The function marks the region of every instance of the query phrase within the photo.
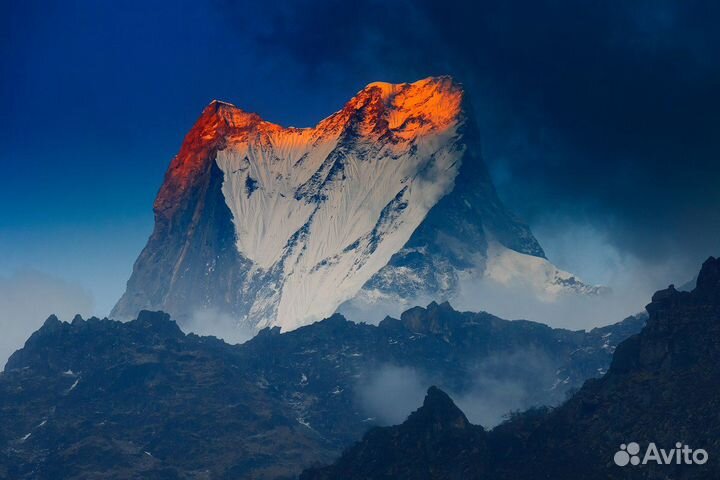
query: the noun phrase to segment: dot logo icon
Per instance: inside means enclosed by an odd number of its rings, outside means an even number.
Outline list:
[[[636,466],[640,464],[641,460],[638,455],[640,451],[640,447],[638,443],[632,442],[628,444],[621,444],[619,451],[615,453],[614,458],[614,462],[619,466],[625,466],[629,464]]]

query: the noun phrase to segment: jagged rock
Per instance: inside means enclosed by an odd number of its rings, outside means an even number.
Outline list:
[[[440,478],[473,480],[484,478],[484,472],[476,467],[487,460],[486,432],[482,427],[471,424],[446,393],[433,386],[428,391],[422,407],[411,414],[403,424],[397,427],[376,428],[368,432],[361,441],[349,449],[332,468],[306,471],[299,479],[329,480],[342,478],[405,479]]]
[[[530,393],[522,405],[559,402],[570,389],[609,366],[611,350],[617,343],[640,328],[643,319],[632,319],[599,331],[573,332],[524,321],[506,321],[485,313],[456,312],[448,305],[432,304],[425,309],[415,309],[402,317],[406,320],[385,319],[379,327],[349,322],[340,315],[281,335],[279,327],[265,329],[245,344],[233,347],[215,338],[184,334],[166,313],[143,311],[136,320],[127,323],[95,318],[64,323],[52,316],[9,360],[0,380],[0,477],[23,479],[89,478],[287,478],[316,463],[327,463],[377,422],[370,420],[360,392],[386,366],[410,368],[427,378],[439,379],[441,388],[460,393],[476,389],[474,373],[478,363],[492,358],[492,368],[482,373],[510,379]],[[474,432],[445,395],[433,389],[426,403],[435,424],[452,426],[452,430]],[[517,368],[517,352],[531,352],[548,363]],[[452,442],[432,444],[440,453],[453,450]],[[422,425],[424,413],[412,416]]]

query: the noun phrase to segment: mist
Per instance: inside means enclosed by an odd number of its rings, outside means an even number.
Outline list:
[[[0,348],[0,365],[4,366],[11,354],[22,347],[31,334],[38,329],[52,313],[62,320],[70,320],[78,313],[87,317],[94,312],[94,300],[92,294],[80,286],[36,270],[19,270],[7,277],[0,277]]]
[[[191,332],[203,336],[213,336],[223,340],[227,343],[232,344],[241,344],[249,340],[257,334],[257,330],[249,326],[239,324],[236,318],[226,313],[220,312],[214,309],[197,309],[189,319],[181,322],[180,326],[183,331],[187,333]]]
[[[472,423],[481,425],[486,428],[493,428],[507,418],[511,412],[527,410],[531,407],[554,403],[558,400],[548,388],[556,377],[556,367],[547,356],[538,351],[527,350],[494,355],[479,362],[472,370],[469,381],[469,389],[451,396],[457,405],[466,415]]]
[[[454,388],[445,384],[442,376],[432,375],[413,367],[385,364],[369,373],[356,388],[359,403],[367,415],[381,425],[392,425],[402,423],[410,414],[421,406],[428,388],[434,384],[444,390],[464,413],[471,423],[490,429],[504,421],[512,412],[525,410],[531,407],[556,403],[558,399],[555,393],[547,390],[555,378],[556,365],[541,352],[528,350],[497,354],[480,360],[472,366],[463,386]]]
[[[360,403],[369,417],[383,425],[390,425],[402,423],[410,413],[421,406],[427,389],[431,384],[428,379],[414,368],[391,365],[385,365],[376,370],[365,382],[357,387]]]
[[[658,259],[639,256],[617,245],[614,239],[617,233],[613,231],[615,225],[608,220],[600,225],[592,221],[579,221],[575,218],[564,216],[545,216],[533,228],[533,232],[543,246],[549,260],[559,268],[569,271],[588,284],[605,286],[611,290],[607,293],[596,296],[562,295],[552,302],[539,300],[525,290],[523,285],[515,284],[503,286],[481,279],[463,283],[461,293],[453,303],[456,308],[467,310],[484,310],[504,318],[513,319],[521,318],[541,322],[556,327],[575,329],[587,329],[615,323],[629,316],[643,311],[655,292],[672,284],[680,286],[694,278],[705,258],[701,253],[693,257],[686,255],[669,255]]]

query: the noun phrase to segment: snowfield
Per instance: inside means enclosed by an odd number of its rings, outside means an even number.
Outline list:
[[[311,129],[284,128],[266,123],[254,133],[218,153],[216,160],[225,177],[222,191],[233,216],[239,252],[262,270],[281,269],[283,280],[280,291],[269,292],[269,297],[277,297],[277,320],[273,324],[292,329],[331,315],[342,302],[349,299],[403,247],[434,205],[451,190],[460,166],[463,150],[457,143],[457,129],[461,122],[459,93],[450,85],[439,83],[432,88],[421,83],[409,85],[372,84],[382,92],[381,101],[387,110],[376,113],[388,119],[385,131],[374,128],[379,119],[366,117],[349,131],[333,129],[338,117],[348,114],[344,109]],[[367,108],[366,100],[361,98],[349,108]]]

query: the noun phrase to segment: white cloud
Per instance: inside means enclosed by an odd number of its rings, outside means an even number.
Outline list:
[[[386,364],[372,371],[367,379],[357,385],[358,398],[365,413],[383,426],[403,423],[410,414],[421,406],[427,390],[430,386],[435,385],[447,392],[471,423],[482,425],[486,430],[500,424],[512,411],[522,411],[546,402],[541,389],[548,385],[555,377],[556,366],[543,352],[528,350],[497,353],[479,361],[468,370],[468,376],[461,392],[444,385],[444,381],[418,368]]]
[[[380,367],[364,384],[358,386],[358,390],[361,404],[367,414],[383,425],[389,425],[402,423],[410,413],[422,405],[426,390],[430,385],[426,379],[413,368],[390,365]]]
[[[189,320],[182,321],[180,325],[183,331],[187,333],[191,332],[203,336],[214,336],[221,339],[230,344],[241,344],[252,338],[258,332],[254,328],[238,324],[237,319],[226,313],[219,312],[215,309],[197,309]]]

